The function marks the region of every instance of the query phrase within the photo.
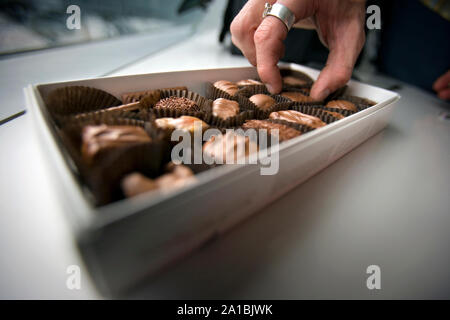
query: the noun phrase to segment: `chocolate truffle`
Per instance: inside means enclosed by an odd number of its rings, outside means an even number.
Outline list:
[[[241,80],[236,83],[239,87],[243,87],[253,85],[262,85],[263,83],[259,81],[251,79],[244,79],[246,80]]]
[[[182,116],[178,118],[160,118],[155,120],[156,126],[162,129],[173,130],[181,130],[188,131],[193,133],[195,128],[195,123],[202,128],[202,131],[206,130],[209,126],[205,122],[198,118],[190,116]]]
[[[344,100],[334,100],[327,103],[326,107],[331,108],[335,108],[339,109],[348,110],[356,112],[357,110],[356,105],[351,102]]]
[[[174,110],[187,111],[196,112],[201,111],[200,107],[193,101],[184,97],[180,97],[173,96],[159,100],[156,104],[154,108],[157,109],[169,109]]]
[[[238,90],[238,86],[234,83],[226,80],[219,80],[214,83],[213,86],[220,90],[221,90],[227,93],[232,96],[234,96]]]
[[[296,137],[301,135],[302,133],[295,129],[283,124],[275,123],[265,120],[247,120],[242,127],[244,129],[255,129],[257,130],[262,129],[266,129],[269,134],[272,134],[272,130],[278,130],[279,141],[282,142]]]
[[[290,100],[296,102],[311,102],[315,100],[310,97],[305,95],[305,94],[298,92],[282,92],[281,95],[282,96],[289,99]]]
[[[216,163],[227,163],[227,158],[229,163],[236,163],[236,160],[244,157],[248,157],[250,154],[258,151],[258,146],[256,142],[251,141],[249,137],[245,136],[238,135],[232,132],[227,132],[226,134],[213,137],[203,145],[203,152],[204,156],[214,159]]]
[[[283,84],[288,85],[286,86],[301,87],[308,86],[310,83],[310,81],[291,76],[286,76],[281,80],[283,80]]]
[[[236,116],[239,112],[239,103],[235,101],[227,99],[222,98],[218,98],[213,102],[212,109],[212,114],[217,117],[221,118],[225,120],[230,117]]]
[[[292,110],[286,110],[288,111],[284,111],[272,112],[269,117],[271,119],[276,119],[283,120],[295,123],[306,125],[313,128],[318,128],[326,125],[326,123],[316,117]]]
[[[274,99],[268,95],[264,94],[255,94],[250,97],[249,100],[255,104],[259,109],[264,110],[264,111],[269,109],[276,104],[276,103],[275,99]]]
[[[136,172],[130,174],[124,177],[121,183],[122,189],[126,197],[132,197],[145,192],[157,190],[164,192],[170,191],[191,183],[195,182],[195,178],[191,169],[183,165],[173,165],[173,168],[167,173],[155,179],[151,179],[146,177],[140,173]]]
[[[145,130],[141,127],[135,126],[116,126],[100,125],[96,126],[90,125],[83,128],[82,135],[82,146],[81,150],[83,158],[88,165],[92,164],[107,152],[113,149],[130,145],[151,142],[151,138],[147,134]]]

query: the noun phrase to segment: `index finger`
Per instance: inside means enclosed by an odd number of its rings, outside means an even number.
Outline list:
[[[287,29],[283,22],[277,18],[268,15],[261,23],[255,33],[254,38],[256,53],[256,61],[258,73],[261,79],[266,85],[268,90],[273,94],[279,93],[282,88],[282,81],[279,69],[278,70],[277,63],[282,56],[284,51],[284,46],[283,41],[287,35]]]

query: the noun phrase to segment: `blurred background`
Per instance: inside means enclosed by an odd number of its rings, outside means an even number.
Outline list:
[[[104,40],[110,38],[129,35],[137,33],[151,33],[164,32],[164,29],[175,27],[193,28],[204,12],[200,9],[205,7],[209,1],[159,0],[136,0],[132,1],[118,0],[111,0],[107,1],[97,0],[0,0],[0,55],[9,54],[32,50],[49,48],[84,42]],[[66,22],[69,15],[65,12],[70,5],[77,5],[81,9],[82,23],[83,27],[78,30],[71,30],[66,27]]]

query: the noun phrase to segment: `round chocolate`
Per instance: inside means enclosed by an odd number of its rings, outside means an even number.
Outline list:
[[[318,118],[310,115],[309,115],[293,110],[286,110],[288,111],[284,111],[272,112],[268,118],[277,120],[275,119],[283,120],[295,123],[306,125],[313,128],[318,128],[326,125],[327,124]]]
[[[249,100],[255,104],[259,109],[264,110],[264,111],[269,109],[276,104],[276,100],[271,97],[265,94],[255,94],[250,97]]]

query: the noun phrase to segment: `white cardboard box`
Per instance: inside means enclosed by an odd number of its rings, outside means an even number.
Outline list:
[[[209,170],[198,175],[198,182],[166,195],[147,194],[113,203],[99,208],[94,208],[70,169],[73,164],[65,150],[61,148],[45,104],[49,92],[56,88],[71,85],[82,85],[102,89],[118,97],[125,92],[185,85],[192,91],[205,95],[205,82],[225,79],[233,81],[257,77],[256,70],[251,67],[162,73],[104,78],[28,86],[25,90],[28,111],[32,113],[37,133],[53,170],[49,172],[57,182],[55,190],[63,198],[66,211],[73,227],[75,237],[85,261],[99,290],[106,295],[116,295],[131,287],[143,278],[176,261],[224,232],[332,163],[382,129],[387,125],[394,103],[401,97],[396,93],[354,81],[349,82],[348,94],[363,97],[378,102],[375,106],[281,144],[279,152],[279,172],[275,175],[262,176],[258,165],[226,165]],[[282,66],[305,72],[315,79],[319,71],[293,64]]]

